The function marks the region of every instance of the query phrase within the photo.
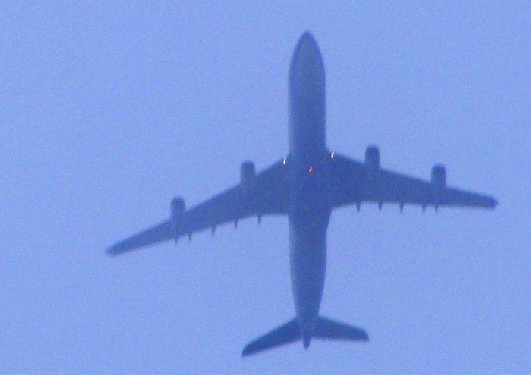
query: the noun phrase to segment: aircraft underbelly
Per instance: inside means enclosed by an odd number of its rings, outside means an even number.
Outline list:
[[[319,93],[319,95],[308,95],[302,98],[295,97],[291,99],[290,124],[290,152],[302,155],[309,155],[314,154],[326,149],[325,141],[326,137],[324,93]]]
[[[326,264],[326,234],[331,211],[329,196],[326,157],[312,154],[296,155],[291,166],[290,187],[289,235],[290,249],[290,268],[293,294],[297,320],[303,336],[311,336],[318,315],[323,292]]]
[[[296,49],[290,66],[289,85],[290,194],[289,225],[290,240],[290,268],[297,321],[299,326],[305,347],[309,344],[318,315],[323,292],[326,263],[326,233],[331,209],[329,197],[326,140],[326,109],[325,74],[321,54],[313,38],[302,38]]]
[[[326,264],[326,233],[329,213],[315,213],[315,215],[290,215],[289,221],[290,229],[290,268],[293,294],[297,319],[302,332],[312,332],[318,315],[323,292]]]

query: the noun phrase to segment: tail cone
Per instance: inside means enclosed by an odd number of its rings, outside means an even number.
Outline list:
[[[309,347],[311,340],[311,335],[309,334],[307,334],[303,336],[303,344],[305,349],[307,349]]]

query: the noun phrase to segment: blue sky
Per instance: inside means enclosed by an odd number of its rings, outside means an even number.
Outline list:
[[[229,2],[215,6],[194,2],[13,2],[0,4],[0,156],[0,212],[2,304],[0,308],[0,373],[60,372],[65,373],[466,373],[531,372],[530,147],[530,8],[525,1],[406,1],[391,4],[363,1],[332,5],[316,2]],[[110,244],[168,217],[171,197],[182,195],[190,207],[238,182],[240,161],[252,159],[259,171],[288,153],[287,80],[289,61],[298,38],[306,29],[313,32],[322,52],[327,76],[327,141],[330,149],[360,159],[369,143],[380,145],[382,166],[428,179],[432,165],[441,161],[447,166],[447,184],[493,195],[501,202],[495,211],[441,209],[437,214],[407,206],[402,215],[395,206],[348,208],[333,213],[328,232],[328,260],[322,314],[365,328],[372,339],[368,345],[314,341],[307,352],[297,344],[242,360],[239,353],[247,342],[294,317],[288,266],[288,225],[285,217],[240,222],[236,232],[232,226],[220,227],[213,238],[207,231],[177,245],[169,243],[111,260],[103,252]]]

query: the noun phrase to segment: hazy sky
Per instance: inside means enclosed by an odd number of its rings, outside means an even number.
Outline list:
[[[0,373],[440,373],[531,372],[530,147],[530,7],[528,1],[399,1],[395,2],[351,1],[349,6],[307,1],[232,1],[214,6],[193,1],[158,2],[82,1],[0,2],[0,234],[1,240]],[[259,171],[288,152],[287,87],[289,61],[298,38],[306,29],[313,32],[323,55],[327,77],[327,141],[330,149],[360,159],[369,143],[380,145],[382,166],[428,179],[432,165],[441,161],[447,166],[448,184],[493,195],[501,202],[495,211],[441,209],[437,214],[408,206],[401,215],[397,206],[347,208],[333,213],[328,232],[328,267],[321,313],[366,329],[371,341],[367,344],[313,341],[308,352],[298,343],[242,360],[239,355],[245,344],[295,316],[288,267],[288,226],[286,217],[241,221],[236,232],[231,225],[194,236],[191,242],[168,243],[111,260],[103,252],[111,244],[168,217],[171,197],[182,195],[189,207],[239,182],[240,161],[252,159]]]

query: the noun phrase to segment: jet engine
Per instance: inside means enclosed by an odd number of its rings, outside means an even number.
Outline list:
[[[243,211],[249,210],[251,206],[251,201],[253,197],[253,193],[255,181],[255,167],[253,161],[245,161],[241,163],[240,176],[240,185],[242,190],[241,201],[241,206]],[[235,218],[235,225],[236,227],[238,218]]]
[[[185,203],[184,199],[181,197],[176,197],[171,200],[170,216],[173,224],[174,232],[174,237],[176,243],[178,239],[181,234],[182,234],[184,221]]]
[[[240,183],[242,187],[245,191],[246,193],[250,193],[252,189],[254,183],[255,175],[255,167],[253,162],[251,161],[245,161],[241,163],[240,176]]]
[[[446,169],[444,165],[440,164],[436,164],[432,169],[431,174],[431,181],[433,198],[435,202],[435,208],[437,209],[446,188]]]
[[[438,190],[442,190],[446,188],[446,170],[445,166],[441,164],[437,164],[432,168],[431,177],[431,183],[434,188]]]
[[[366,148],[365,154],[365,167],[370,180],[374,179],[376,173],[380,167],[380,153],[379,148],[375,145],[371,145]]]

